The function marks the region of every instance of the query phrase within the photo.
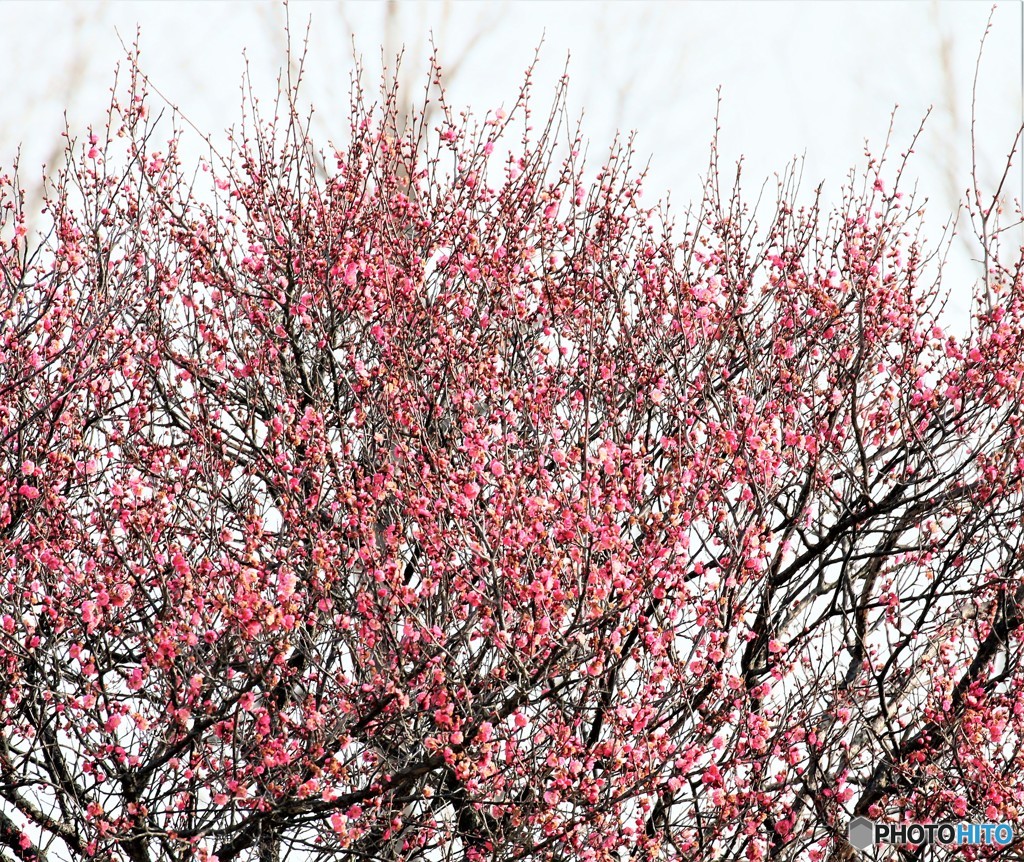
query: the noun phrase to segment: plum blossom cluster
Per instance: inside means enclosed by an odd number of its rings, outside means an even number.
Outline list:
[[[1024,296],[1020,267],[991,247],[969,334],[955,337],[942,327],[938,268],[915,236],[919,205],[899,190],[903,164],[872,159],[832,213],[799,198],[789,173],[767,218],[746,205],[739,182],[723,192],[715,147],[702,197],[680,217],[642,203],[630,146],[618,144],[593,172],[565,115],[563,81],[549,115],[534,119],[528,82],[508,113],[457,114],[436,87],[431,108],[404,117],[392,88],[373,106],[354,88],[345,144],[320,150],[292,98],[269,120],[252,109],[227,151],[192,165],[152,115],[138,67],[104,128],[68,148],[68,168],[49,178],[44,233],[29,230],[17,173],[0,180],[0,854],[18,860],[546,860],[849,860],[848,820],[1017,822],[1024,807],[1022,624]]]

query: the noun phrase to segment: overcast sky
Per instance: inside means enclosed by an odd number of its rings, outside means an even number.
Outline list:
[[[451,70],[450,95],[480,112],[512,102],[535,49],[544,41],[535,82],[538,94],[552,87],[569,57],[571,109],[583,112],[592,152],[601,152],[617,129],[637,131],[637,151],[651,159],[650,200],[670,190],[677,204],[695,196],[705,166],[719,86],[723,154],[731,160],[743,154],[751,191],[795,156],[805,155],[805,189],[824,183],[836,195],[850,168],[862,164],[865,141],[880,150],[895,107],[893,148],[901,153],[929,107],[934,108],[910,170],[932,202],[927,218],[937,231],[970,181],[971,92],[979,46],[991,8],[987,2],[813,2],[719,2],[290,3],[292,32],[300,37],[311,20],[306,96],[318,106],[323,134],[343,130],[353,44],[372,72],[380,69],[381,54],[406,49],[405,71],[416,82],[434,37],[442,63]],[[245,50],[257,91],[270,94],[283,58],[283,6],[267,2],[8,2],[2,7],[6,34],[0,66],[0,95],[6,119],[0,133],[0,158],[6,166],[20,143],[27,175],[55,153],[65,109],[74,128],[102,119],[114,67],[140,28],[143,66],[160,90],[199,127],[216,134],[238,117]],[[996,6],[980,69],[977,112],[981,183],[994,183],[1022,118],[1022,4],[1005,2]],[[972,277],[967,243],[958,243],[951,271],[963,285]],[[1021,196],[1020,169],[1014,173],[1012,195]],[[962,313],[967,292],[954,297]]]

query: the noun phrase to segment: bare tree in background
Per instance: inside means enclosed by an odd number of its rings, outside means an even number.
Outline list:
[[[932,160],[943,181],[946,205],[960,227],[964,228],[961,218],[966,215],[970,228],[957,230],[957,236],[972,259],[985,258],[984,242],[978,236],[987,232],[979,210],[988,207],[1007,213],[1013,211],[1015,195],[1024,200],[1024,171],[1000,158],[998,154],[979,148],[976,136],[978,116],[977,94],[984,60],[983,55],[984,42],[990,32],[996,9],[991,12],[978,50],[972,87],[965,100],[956,69],[956,36],[946,19],[945,5],[933,0],[929,12],[936,39],[936,63],[942,82],[940,97],[935,107],[933,122],[939,125],[938,134],[934,136],[937,152]],[[1020,221],[1004,226],[1002,232],[1008,234],[1007,243],[1024,244],[1024,232]],[[1016,101],[1024,125],[1024,77]],[[996,189],[995,195],[987,205],[982,205],[980,189]],[[996,85],[1013,89],[1009,81],[1020,76],[1005,75]],[[970,177],[970,187],[964,188],[964,177]],[[969,148],[957,148],[965,142],[970,142]],[[1024,55],[1020,72],[1024,76]],[[963,213],[965,202],[968,211]]]

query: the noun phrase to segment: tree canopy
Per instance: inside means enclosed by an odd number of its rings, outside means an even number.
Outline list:
[[[588,171],[560,89],[549,114],[534,120],[528,80],[510,113],[456,114],[436,85],[414,116],[400,116],[393,88],[372,104],[355,85],[344,145],[319,148],[291,92],[270,118],[251,108],[228,148],[194,164],[180,156],[180,134],[155,121],[136,65],[104,128],[69,146],[68,168],[49,178],[42,234],[28,229],[17,172],[0,185],[0,856],[35,860],[402,860],[849,859],[849,819],[1018,821],[1024,794],[1020,741],[1024,728],[1022,531],[1024,299],[1020,259],[999,251],[997,213],[976,200],[985,254],[970,332],[955,337],[942,321],[941,261],[917,237],[924,210],[900,188],[907,157],[869,159],[829,212],[784,173],[772,205],[748,206],[739,174],[726,186],[713,144],[703,196],[678,216],[644,202],[630,144],[617,143],[600,169]]]

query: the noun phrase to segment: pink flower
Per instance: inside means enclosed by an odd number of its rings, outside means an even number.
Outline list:
[[[24,497],[30,500],[33,500],[39,497],[40,493],[38,489],[32,486],[26,484],[19,487],[19,493]]]

